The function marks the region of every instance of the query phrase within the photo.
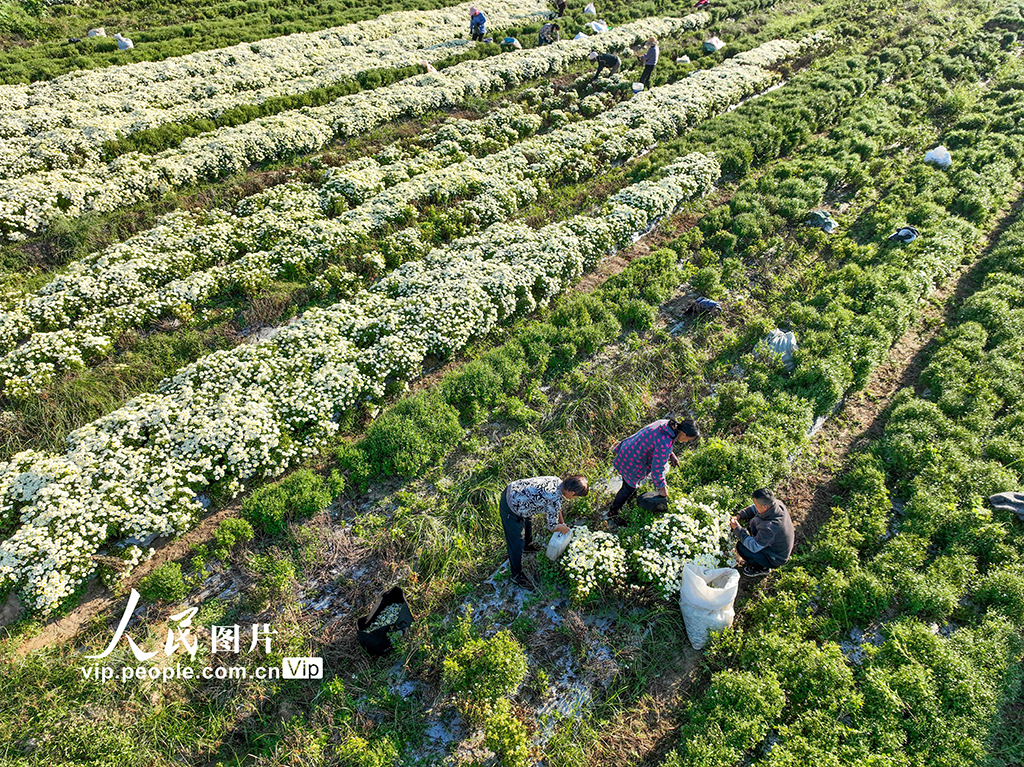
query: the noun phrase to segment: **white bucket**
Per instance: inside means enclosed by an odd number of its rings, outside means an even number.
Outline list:
[[[546,554],[551,561],[555,561],[564,553],[572,539],[572,531],[571,529],[566,533],[554,533],[551,538],[547,547]]]
[[[635,94],[641,92],[644,88],[644,84],[639,82],[634,82],[632,85],[632,89]]]

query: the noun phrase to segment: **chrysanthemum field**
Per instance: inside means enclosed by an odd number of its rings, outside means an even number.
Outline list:
[[[469,39],[469,4],[421,0],[407,4],[11,0],[0,16],[0,764],[604,767],[1007,767],[1024,763],[1024,520],[988,497],[1024,490],[1024,5],[1022,1],[731,0],[569,4],[557,43],[538,47],[537,32],[556,10],[541,0],[486,5],[488,40]],[[789,506],[797,533],[793,558],[761,579],[742,578],[733,622],[699,651],[691,647],[678,601],[685,566],[736,567],[728,519],[766,487]],[[591,492],[563,505],[574,538],[557,562],[538,552],[523,561],[534,591],[511,583],[498,507],[502,489],[516,478],[585,475]],[[620,525],[606,519],[618,482],[611,448],[648,423],[671,415],[695,418],[704,436],[669,471],[667,512],[627,506]],[[373,635],[391,650],[372,656],[366,633],[405,619],[400,602],[371,616],[378,597],[400,587],[412,625]],[[649,88],[633,88],[649,37],[661,47]],[[790,366],[765,349],[775,328],[798,338]],[[618,53],[623,69],[595,78],[590,51]],[[806,223],[816,209],[839,224],[830,234]],[[697,296],[721,302],[721,314],[693,312]],[[939,145],[952,156],[947,168],[924,159]],[[907,225],[919,233],[909,244],[888,237]],[[135,42],[119,51],[115,31]]]

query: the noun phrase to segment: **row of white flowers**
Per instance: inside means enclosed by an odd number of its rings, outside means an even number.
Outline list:
[[[681,496],[672,503],[673,511],[659,518],[643,529],[631,552],[631,559],[639,581],[654,584],[666,598],[671,599],[678,596],[682,583],[683,570],[687,563],[712,568],[735,565],[736,561],[730,536],[730,513],[715,506],[698,503]]]
[[[176,211],[163,217],[156,227],[76,262],[33,295],[8,299],[8,309],[0,314],[0,386],[7,395],[20,396],[34,392],[61,370],[80,368],[110,352],[114,335],[130,327],[140,327],[167,314],[186,320],[209,298],[238,286],[250,292],[285,270],[300,277],[306,267],[326,263],[341,249],[359,242],[402,214],[402,202],[408,203],[439,188],[443,175],[406,185],[386,205],[372,204],[331,219],[337,198],[357,198],[363,163],[358,161],[346,167],[327,170],[322,189],[299,183],[284,184],[241,201],[232,213],[216,210],[195,213]],[[457,135],[469,145],[504,146],[535,131],[541,120],[515,104],[498,110],[479,120],[456,120],[434,132],[438,146],[388,168],[391,177],[402,177],[466,158],[465,152],[453,153],[451,135]],[[429,248],[411,232],[382,242],[399,260],[424,254]],[[378,251],[360,257],[360,274],[377,277],[386,264]]]
[[[107,541],[157,532],[171,534],[187,529],[200,509],[196,495],[214,486],[231,493],[251,479],[275,476],[299,460],[311,457],[335,431],[338,415],[417,376],[426,354],[452,354],[499,323],[533,309],[575,281],[603,257],[685,201],[710,190],[721,171],[715,159],[692,153],[669,166],[662,180],[641,182],[608,200],[600,216],[579,216],[535,230],[501,223],[398,269],[372,289],[326,309],[311,310],[264,342],[210,355],[181,370],[154,394],[140,396],[116,411],[70,434],[65,454],[24,451],[0,467],[0,527],[21,523],[0,546],[0,582],[21,585],[32,607],[49,611],[94,569],[90,557]]]
[[[570,594],[577,604],[600,594],[621,594],[641,583],[651,583],[667,599],[677,598],[682,584],[682,575],[686,563],[713,568],[736,565],[729,525],[730,514],[717,507],[695,502],[685,497],[678,497],[671,502],[672,511],[656,519],[637,534],[624,540],[608,532],[592,532],[585,528],[575,528],[569,548],[560,563],[570,582]]]
[[[418,76],[377,90],[345,96],[326,106],[294,110],[186,140],[178,148],[153,155],[128,153],[101,167],[35,173],[0,183],[0,232],[10,239],[23,239],[27,233],[44,230],[58,215],[77,217],[87,212],[113,210],[200,180],[240,171],[258,163],[318,151],[336,138],[361,135],[388,122],[458,105],[468,98],[519,85],[585,59],[590,49],[590,41],[568,41],[455,65],[441,73]],[[653,34],[664,35],[705,24],[709,17],[702,13],[681,18],[644,20],[602,34],[602,44],[610,48],[628,46]]]
[[[559,562],[570,583],[570,597],[574,603],[579,604],[601,593],[620,593],[627,583],[629,572],[627,552],[615,535],[601,531],[592,531],[585,527],[575,527],[569,548]]]
[[[373,69],[402,67],[438,60],[474,45],[467,38],[470,2],[453,7],[429,11],[402,11],[368,21],[313,33],[297,34],[168,59],[75,72],[55,79],[28,85],[0,86],[0,178],[12,178],[34,172],[64,168],[98,168],[101,164],[100,150],[103,143],[141,130],[176,122],[215,117],[234,107],[261,103],[270,98],[298,94],[328,86]],[[540,0],[520,0],[498,6],[488,16],[493,28],[498,29],[542,17],[547,5]]]
[[[778,76],[764,67],[805,49],[812,41],[772,41],[709,70],[618,105],[594,120],[528,139],[483,158],[467,158],[445,169],[445,163],[466,155],[446,139],[424,158],[382,166],[370,158],[329,172],[322,192],[291,185],[258,196],[233,216],[220,215],[202,229],[182,213],[167,217],[164,232],[148,233],[75,266],[36,295],[28,297],[0,316],[0,383],[9,395],[32,393],[61,368],[80,367],[110,348],[113,334],[171,313],[186,320],[195,306],[242,280],[251,288],[287,270],[293,274],[320,267],[330,255],[401,219],[411,201],[427,199],[443,203],[457,197],[469,197],[455,206],[455,214],[482,227],[496,222],[538,197],[551,177],[578,179],[591,176],[608,160],[623,161],[769,85]],[[508,124],[505,140],[512,141],[535,126],[517,107],[503,110],[483,132],[497,137],[496,128]],[[334,219],[326,218],[334,190],[352,202],[376,193],[362,204]],[[402,259],[421,253],[425,247],[411,231],[403,240],[389,244],[404,251]],[[435,169],[397,183],[412,167]],[[382,261],[378,253],[371,253],[365,262]],[[246,253],[236,260],[227,257],[234,250]],[[126,261],[124,253],[139,253]]]

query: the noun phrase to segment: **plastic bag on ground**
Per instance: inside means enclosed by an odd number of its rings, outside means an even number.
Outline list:
[[[943,145],[939,145],[925,153],[924,162],[933,164],[944,169],[949,168],[952,162],[951,155],[947,148]]]
[[[698,296],[686,310],[686,313],[695,315],[708,314],[715,316],[721,314],[723,308],[721,303],[707,297]]]
[[[585,7],[584,12],[585,14],[596,15],[596,8],[594,4],[590,3]]]
[[[907,244],[917,239],[920,235],[919,231],[915,227],[909,226],[904,226],[899,229],[887,238],[889,241]]]
[[[828,211],[818,209],[810,212],[809,218],[805,223],[810,226],[818,228],[826,233],[830,233],[836,229],[839,224],[833,219]]]
[[[680,606],[690,644],[696,649],[701,649],[706,645],[711,631],[719,631],[732,625],[735,616],[734,602],[738,592],[739,572],[732,568],[711,569],[687,563],[684,567],[680,596]]]
[[[572,39],[576,40],[587,39],[590,37],[582,32],[580,32],[576,34],[576,36]]]
[[[684,55],[680,56],[675,59],[675,63],[690,63],[691,61],[688,55]]]
[[[792,371],[795,366],[793,359],[793,352],[797,347],[797,340],[794,334],[790,331],[784,332],[779,329],[774,329],[763,339],[763,343],[766,344],[770,351],[781,356],[783,364],[788,370]]]
[[[592,21],[588,25],[594,33],[600,33],[609,31],[609,26],[603,21]]]
[[[1016,514],[1021,521],[1024,521],[1024,493],[1011,491],[1000,493],[993,495],[988,498],[989,503],[996,509],[1008,511]]]
[[[716,36],[714,36],[705,41],[703,46],[706,52],[716,52],[725,46],[724,42]]]
[[[98,28],[95,28],[88,30],[88,37],[106,37],[105,29],[102,27]]]
[[[566,550],[572,539],[572,531],[571,529],[566,533],[554,533],[549,541],[546,551],[547,558],[552,561],[556,561]]]

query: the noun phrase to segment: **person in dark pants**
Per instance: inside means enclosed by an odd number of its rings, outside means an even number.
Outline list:
[[[657,63],[659,55],[659,49],[656,37],[652,36],[647,41],[648,48],[644,54],[638,54],[639,62],[644,65],[644,70],[638,81],[644,85],[645,89],[650,87],[650,78]]]
[[[758,577],[785,564],[790,558],[794,545],[794,529],[791,517],[785,505],[766,489],[757,489],[752,494],[754,504],[741,511],[730,520],[730,525],[737,540],[736,551],[745,562],[741,572],[748,577]],[[749,531],[742,523],[749,520]]]
[[[544,514],[548,531],[564,533],[569,531],[562,514],[564,500],[588,495],[589,489],[587,480],[581,475],[572,475],[562,479],[552,476],[537,477],[517,480],[509,484],[502,492],[499,504],[499,508],[510,565],[511,582],[529,590],[534,586],[522,571],[522,553],[540,551],[541,547],[533,541],[532,518],[533,514]]]
[[[665,476],[666,463],[677,466],[678,460],[672,449],[676,443],[687,443],[700,439],[700,432],[696,423],[689,419],[677,422],[673,419],[662,419],[646,426],[615,446],[613,466],[624,482],[608,510],[608,519],[620,525],[624,523],[620,513],[625,504],[635,495],[637,486],[650,474],[655,488],[660,495],[668,497]]]
[[[596,61],[598,66],[592,82],[596,80],[604,68],[609,69],[611,75],[617,74],[621,65],[621,61],[618,56],[610,53],[599,54],[595,51],[591,51],[589,55],[589,60],[593,62]]]
[[[557,13],[556,18],[560,18],[564,16],[566,11],[567,5],[567,0],[555,0],[554,3]]]
[[[474,6],[470,10],[470,25],[471,39],[475,41],[482,41],[486,33],[486,20],[483,14]]]

